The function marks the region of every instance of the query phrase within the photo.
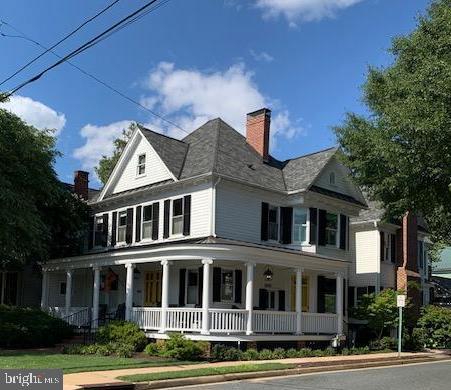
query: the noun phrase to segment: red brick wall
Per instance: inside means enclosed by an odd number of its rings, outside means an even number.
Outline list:
[[[86,200],[88,200],[88,193],[89,173],[84,171],[75,171],[74,176],[74,192],[81,197]]]
[[[267,160],[269,155],[269,145],[270,125],[271,111],[265,108],[254,112],[247,115],[246,132],[246,139],[249,144],[262,156],[264,160]]]

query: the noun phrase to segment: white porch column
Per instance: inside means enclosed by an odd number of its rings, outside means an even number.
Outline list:
[[[41,301],[41,309],[46,309],[48,305],[48,271],[44,270],[42,270],[42,274]]]
[[[202,259],[203,268],[202,303],[202,327],[201,334],[209,334],[209,315],[210,293],[210,267],[213,262],[211,259]]]
[[[66,315],[67,317],[70,313],[71,302],[72,292],[72,282],[73,270],[67,270],[66,273],[66,283],[65,302],[65,309]]]
[[[341,273],[337,273],[336,278],[336,302],[337,324],[337,334],[342,336],[343,332],[343,276]]]
[[[247,319],[246,334],[250,336],[253,332],[253,309],[254,303],[253,305],[254,283],[254,277],[255,263],[246,263],[246,294],[245,307],[247,311]]]
[[[166,329],[166,320],[167,314],[166,316],[168,306],[169,284],[169,268],[170,262],[167,260],[163,260],[161,263],[163,269],[162,272],[162,288],[161,305],[161,309],[160,328],[159,333],[165,333]]]
[[[303,270],[301,269],[296,269],[295,290],[295,300],[296,322],[296,334],[301,334],[302,332],[302,276]]]
[[[126,288],[125,311],[125,319],[126,321],[130,321],[132,312],[133,302],[133,281],[135,264],[129,263],[125,264],[126,270]]]
[[[93,309],[93,314],[92,312],[93,317],[92,320],[93,320],[92,324],[95,329],[98,325],[99,309],[99,302],[100,280],[100,267],[93,267],[94,271],[93,292],[93,297],[92,301]]]

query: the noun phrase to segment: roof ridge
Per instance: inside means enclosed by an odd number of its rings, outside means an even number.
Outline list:
[[[157,132],[153,130],[149,129],[145,127],[141,124],[137,123],[138,127],[142,130],[147,131],[159,136],[182,143],[186,145],[187,143],[182,140],[172,137],[162,133]]]
[[[326,148],[315,152],[307,153],[307,154],[292,158],[285,160],[282,162],[287,162],[296,160],[307,157],[317,154],[325,152],[333,149],[338,150],[338,148],[337,146],[333,146],[333,147]]]

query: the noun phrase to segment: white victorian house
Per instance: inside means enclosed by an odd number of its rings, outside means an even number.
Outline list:
[[[338,161],[335,148],[280,162],[269,154],[270,110],[262,109],[247,115],[247,133],[244,137],[220,119],[211,120],[180,141],[140,127],[133,134],[107,183],[97,197],[89,201],[93,215],[88,247],[83,255],[52,260],[43,265],[42,307],[65,317],[67,321],[80,325],[91,320],[95,326],[106,315],[122,317],[137,323],[150,338],[166,338],[168,332],[184,332],[189,338],[216,341],[288,341],[329,340],[344,334],[347,317],[347,282],[352,262],[348,221],[367,205],[360,191],[350,180],[347,169]],[[87,187],[87,174],[81,172],[81,185]]]

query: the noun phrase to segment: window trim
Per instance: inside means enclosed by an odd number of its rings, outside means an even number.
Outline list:
[[[117,210],[117,217],[116,236],[116,245],[120,244],[124,244],[126,243],[126,239],[127,231],[126,233],[127,221],[127,209],[125,208],[126,209]],[[121,226],[123,226],[125,230],[124,239],[125,240],[121,241],[119,239],[119,231]],[[121,213],[125,213],[126,221],[125,225],[120,225],[120,215]]]
[[[152,202],[154,203],[150,203],[142,204],[141,211],[141,240],[144,241],[153,241],[152,238],[153,222],[154,224],[153,217],[153,205],[158,202]],[[144,221],[144,208],[146,208],[147,207],[151,207],[151,217],[150,221]],[[148,237],[144,237],[144,224],[150,222],[150,236]]]
[[[184,204],[184,196],[180,197],[176,198],[170,199],[170,237],[182,237],[183,235],[184,214],[185,210],[184,209],[185,205]],[[174,206],[174,201],[176,201],[177,200],[181,200],[182,208],[181,218],[182,222],[182,229],[180,233],[174,233],[173,230],[173,222],[174,214],[173,216]]]
[[[339,241],[340,231],[340,219],[339,217],[340,213],[333,212],[326,210],[326,216],[325,237],[325,246],[331,248],[339,248],[340,240]],[[327,216],[328,214],[335,215],[336,217],[336,229],[331,229],[327,227]],[[336,234],[335,235],[335,243],[331,244],[327,242],[327,231],[329,230],[335,230]]]
[[[297,207],[293,207],[293,211],[292,232],[292,243],[298,245],[304,246],[309,244],[310,240],[310,210],[309,208],[296,206]],[[304,210],[306,215],[305,229],[306,229],[305,237],[305,241],[296,241],[295,238],[295,216],[296,210]],[[300,225],[304,227],[304,224]]]
[[[142,153],[137,156],[136,175],[136,177],[142,177],[146,175],[146,159],[147,161],[146,153]],[[140,157],[141,157],[144,156],[144,162],[142,163],[140,163]],[[145,170],[141,173],[139,172],[141,167]]]
[[[268,239],[267,241],[271,242],[278,243],[280,239],[280,207],[273,204],[268,203]],[[270,221],[269,217],[271,209],[271,208],[275,208],[277,211],[277,228],[276,230],[277,234],[277,238],[275,239],[271,238],[270,235],[271,230],[270,227]]]

